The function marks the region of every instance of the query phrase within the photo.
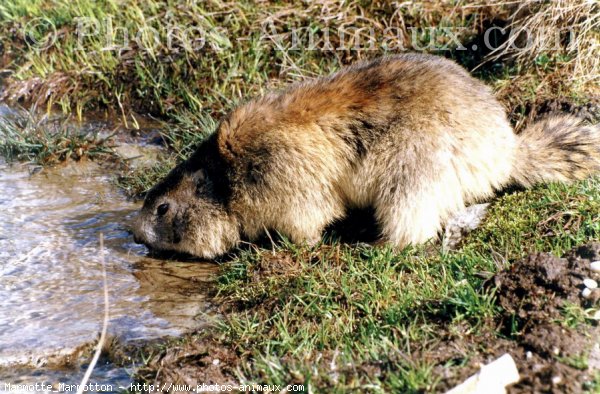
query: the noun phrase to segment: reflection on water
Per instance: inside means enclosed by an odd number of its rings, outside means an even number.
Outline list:
[[[98,238],[100,231],[104,234],[110,305],[109,333],[125,341],[176,335],[202,324],[208,286],[216,267],[209,263],[185,263],[158,261],[145,257],[145,247],[134,244],[125,227],[137,207],[117,192],[94,165],[74,165],[57,169],[45,169],[31,176],[27,166],[8,166],[0,164],[0,365],[21,364],[42,365],[55,355],[68,354],[83,344],[95,341],[100,333],[103,316],[102,274]],[[33,369],[26,373],[13,368],[0,368],[0,378],[14,380],[20,377],[37,375]],[[108,368],[103,377],[112,381],[125,379],[122,370],[116,372]]]

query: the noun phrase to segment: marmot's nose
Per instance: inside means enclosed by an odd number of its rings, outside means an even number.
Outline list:
[[[138,244],[143,244],[143,240],[140,238],[134,233],[133,236],[134,242]]]

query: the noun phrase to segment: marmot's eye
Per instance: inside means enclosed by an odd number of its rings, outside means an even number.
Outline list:
[[[164,203],[160,205],[157,208],[156,212],[158,216],[162,216],[166,214],[169,208],[169,204],[168,203]]]
[[[200,169],[193,174],[192,177],[193,182],[198,185],[198,184],[203,183],[206,179],[206,175],[204,170]]]

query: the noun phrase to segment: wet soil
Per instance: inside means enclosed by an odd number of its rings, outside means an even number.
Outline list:
[[[586,388],[586,384],[598,370],[593,360],[597,356],[600,333],[597,323],[579,325],[575,327],[565,325],[565,312],[569,305],[575,305],[586,309],[596,307],[600,296],[600,290],[595,289],[589,298],[582,297],[583,279],[590,278],[600,281],[600,275],[591,271],[589,262],[600,260],[600,243],[593,243],[575,249],[562,258],[558,258],[550,254],[534,254],[511,266],[509,270],[502,272],[495,276],[492,282],[498,288],[497,295],[498,303],[502,308],[502,322],[507,333],[510,325],[517,326],[518,332],[515,336],[516,359],[522,378],[510,391],[514,393],[548,392],[563,393],[580,393]],[[586,360],[582,363],[577,363],[578,359]]]
[[[171,345],[165,351],[151,359],[147,365],[139,369],[136,373],[136,378],[141,381],[164,382],[194,387],[200,382],[209,385],[213,384],[226,385],[237,385],[236,371],[243,360],[232,347],[221,345],[218,340],[207,335],[203,337],[187,336],[179,344]]]

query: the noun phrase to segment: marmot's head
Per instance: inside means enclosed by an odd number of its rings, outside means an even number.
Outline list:
[[[223,254],[237,244],[241,235],[237,218],[228,211],[228,203],[231,195],[224,166],[217,156],[213,138],[209,138],[200,147],[192,157],[175,168],[160,182],[147,193],[143,206],[134,223],[133,229],[135,242],[146,244],[151,250],[180,252],[210,259]]]

